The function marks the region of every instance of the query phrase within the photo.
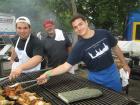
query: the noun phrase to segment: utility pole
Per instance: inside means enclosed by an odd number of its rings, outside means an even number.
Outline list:
[[[77,8],[75,2],[75,0],[71,0],[72,9],[72,13],[73,15],[77,14]]]

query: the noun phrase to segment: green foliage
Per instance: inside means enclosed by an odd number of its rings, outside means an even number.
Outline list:
[[[104,28],[108,29],[112,31],[116,31],[121,35],[122,35],[125,27],[125,23],[126,17],[127,17],[129,12],[135,10],[140,7],[140,0],[75,0],[76,5],[77,7],[77,11],[85,16],[98,28]],[[73,14],[71,0],[0,0],[0,11],[2,12],[9,13],[13,13],[17,15],[21,14],[29,16],[29,18],[33,18],[36,20],[32,20],[37,24],[34,26],[41,28],[42,28],[42,24],[43,20],[49,17],[50,18],[55,17],[57,23],[59,27],[67,31],[71,31],[72,30],[69,22],[72,15]]]
[[[71,31],[72,30],[70,25],[69,22],[70,18],[72,17],[71,4],[69,0],[68,1],[64,0],[47,0],[43,7],[45,7],[51,11],[56,15],[56,19],[58,19],[55,21],[59,21],[56,23],[60,24],[57,26],[59,26],[66,31]],[[45,0],[44,1],[45,3]]]
[[[78,0],[76,1],[78,12],[85,15],[87,17],[93,17],[89,19],[97,28],[104,28],[108,29],[112,31],[117,30],[120,35],[124,34],[123,33],[125,20],[128,15],[129,12],[134,10],[140,7],[139,2],[140,4],[140,0],[84,0],[86,1],[80,0]]]

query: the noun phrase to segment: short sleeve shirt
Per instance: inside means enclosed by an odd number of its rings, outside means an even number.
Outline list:
[[[48,37],[44,37],[42,40],[44,48],[44,54],[47,56],[48,60],[48,66],[51,67],[55,67],[61,64],[62,64],[67,60],[68,54],[67,48],[71,46],[72,45],[70,41],[67,36],[63,36],[65,37],[65,40],[56,41],[54,38],[47,36]]]
[[[43,47],[41,42],[36,36],[32,35],[31,34],[30,39],[27,45],[26,52],[27,54],[30,58],[36,55],[44,56],[42,55],[44,55],[43,52]],[[18,49],[23,50],[24,50],[24,45],[25,47],[26,40],[24,40],[20,39],[18,44],[17,47]],[[17,40],[13,42],[14,44],[15,46],[18,38],[15,39]]]
[[[106,30],[102,29],[96,29],[95,32],[94,36],[88,39],[82,39],[81,37],[80,41],[79,39],[72,51],[67,60],[67,62],[71,64],[72,65],[73,65],[81,61],[83,61],[86,65],[89,70],[100,70],[104,69],[108,67],[114,63],[112,55],[111,48],[117,45],[117,41],[111,34],[111,33]]]

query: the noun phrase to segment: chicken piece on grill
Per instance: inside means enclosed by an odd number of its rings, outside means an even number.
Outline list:
[[[28,97],[30,101],[34,100],[35,99],[39,99],[36,94],[37,93],[33,93],[25,91],[24,93],[20,94],[20,97],[24,98],[25,96],[25,98]]]
[[[30,101],[28,97],[24,97],[23,99],[23,97],[19,97],[17,101],[18,104],[23,105],[30,105]]]
[[[52,105],[49,103],[45,103],[47,102],[43,101],[43,98],[39,97],[38,97],[36,93],[26,92],[28,91],[21,91],[24,89],[20,86],[22,85],[20,84],[17,83],[17,84],[10,86],[6,86],[8,87],[4,88],[3,93],[3,95],[15,100],[16,100],[17,103],[21,105]],[[5,104],[8,105],[14,105],[12,104]],[[6,105],[4,104],[0,104],[1,105]]]
[[[37,96],[36,93],[33,93],[26,91],[23,93],[21,93],[27,96]]]
[[[26,92],[20,94],[18,99],[17,102],[21,105],[32,105],[31,102],[32,100],[39,99],[36,95],[36,93]]]
[[[15,85],[5,87],[3,91],[3,95],[15,100],[18,98],[18,94],[22,92],[22,88],[20,84],[16,83]]]
[[[45,103],[47,102],[43,101],[43,98],[37,96],[37,94],[36,93],[26,92],[28,91],[25,92],[20,94],[18,99],[17,102],[21,105],[52,105],[49,103]]]
[[[52,105],[49,103],[47,103],[41,99],[34,99],[33,101],[32,99],[31,105]]]
[[[0,95],[0,101],[2,100],[6,100],[4,99],[6,98]]]
[[[5,99],[6,98],[0,95],[0,105],[14,105],[15,102],[13,101],[9,101]]]
[[[3,90],[0,86],[0,95],[2,95],[3,91]]]
[[[15,102],[14,101],[2,100],[0,101],[0,105],[14,105]]]

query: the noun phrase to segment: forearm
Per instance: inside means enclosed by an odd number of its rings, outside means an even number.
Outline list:
[[[54,76],[62,74],[68,71],[69,71],[69,69],[73,66],[68,63],[66,61],[65,63],[53,69],[46,72],[45,71],[46,76]]]
[[[126,72],[127,70],[130,75],[131,70],[129,66],[128,65],[127,61],[126,61],[122,51],[121,50],[118,46],[115,46],[113,49],[113,50],[115,54],[119,59],[121,63],[121,65]]]
[[[123,66],[128,65],[126,61],[122,51],[121,50],[118,46],[116,46],[112,49],[115,54],[119,59],[121,62]]]
[[[9,60],[14,61],[17,56],[14,48],[11,48],[11,59]]]
[[[126,61],[124,56],[123,55],[122,51],[121,50],[118,46],[115,46],[113,49],[114,52],[121,62],[124,70],[128,72],[130,75],[131,70]]]
[[[19,66],[22,70],[27,70],[32,68],[36,66],[40,63],[41,63],[42,59],[42,57],[38,55],[35,56],[31,58],[25,63],[24,63]]]
[[[68,70],[73,66],[68,63],[66,61],[65,63],[53,69],[46,72],[39,77],[37,79],[37,83],[39,84],[43,84],[47,82],[47,79],[48,81],[50,77],[53,76],[59,75],[64,73],[68,71]]]

